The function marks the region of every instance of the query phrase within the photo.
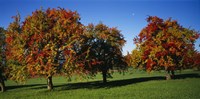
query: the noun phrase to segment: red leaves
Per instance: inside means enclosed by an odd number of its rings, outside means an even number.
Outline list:
[[[46,12],[49,18],[50,17],[54,17],[56,13],[56,9],[53,8],[53,9],[48,8],[46,11]]]
[[[162,56],[161,52],[157,52],[155,56],[157,57],[155,58],[158,58]]]
[[[152,61],[153,60],[149,59],[147,61],[147,67],[146,65],[147,69],[150,69],[152,65]]]
[[[151,59],[147,59],[147,61],[146,65],[147,71],[151,71],[151,69],[152,69],[154,64],[157,64]]]
[[[64,55],[70,55],[71,53],[71,51],[69,50],[64,50]]]
[[[199,66],[198,68],[200,68],[200,53],[199,53],[195,55],[196,56],[192,58],[194,58],[194,65]]]
[[[194,50],[194,41],[198,38],[200,34],[198,32],[189,29],[181,27],[176,20],[171,20],[171,18],[168,19],[163,21],[162,19],[155,16],[151,16],[147,18],[148,25],[144,28],[140,32],[138,37],[134,38],[134,42],[137,46],[137,49],[140,49],[142,53],[141,62],[145,65],[147,70],[155,69],[153,66],[157,67],[162,66],[168,67],[171,66],[180,66],[181,63],[184,59],[184,57],[186,62],[193,62],[195,61],[188,58],[187,59],[188,53],[188,52]]]
[[[84,65],[85,64],[81,63],[77,65],[80,67],[84,67]]]
[[[102,62],[95,60],[90,63],[93,65],[97,65],[102,63]]]
[[[12,42],[13,38],[11,37],[7,37],[6,40],[7,44],[8,43]]]
[[[144,53],[144,55],[149,55],[150,54],[150,50],[146,50]]]
[[[82,40],[81,36],[83,33],[83,27],[81,23],[79,21],[80,19],[78,13],[60,8],[56,9],[48,9],[45,11],[41,9],[42,10],[37,10],[32,13],[32,15],[25,18],[24,22],[20,22],[19,20],[19,16],[15,16],[15,22],[11,23],[9,27],[9,33],[8,31],[6,41],[8,42],[7,49],[9,51],[5,52],[10,56],[6,57],[11,59],[9,60],[16,60],[16,62],[20,62],[16,65],[21,65],[26,66],[26,67],[28,71],[31,75],[54,75],[58,71],[57,67],[61,64],[59,62],[61,57],[63,60],[62,59],[64,65],[72,65],[70,66],[65,66],[61,67],[66,70],[65,71],[69,72],[67,71],[73,72],[77,67],[71,64],[77,61],[78,61],[77,57],[79,57],[77,53],[76,52],[75,53],[76,49],[75,47],[79,47],[79,45]],[[82,64],[79,65],[82,66]]]
[[[173,42],[168,42],[167,46],[170,47],[175,47],[175,43]]]
[[[148,26],[146,28],[147,34],[148,32],[148,37],[151,37],[153,33],[157,30],[158,30],[158,26],[154,23],[152,23],[148,24]]]
[[[146,22],[153,23],[162,23],[163,21],[164,20],[156,16],[149,16],[146,20],[148,21]]]

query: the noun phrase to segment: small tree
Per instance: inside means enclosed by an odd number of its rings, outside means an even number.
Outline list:
[[[90,49],[88,51],[88,57],[87,59],[89,60],[86,64],[84,68],[88,71],[93,75],[97,73],[98,71],[102,72],[103,82],[106,83],[107,81],[107,77],[109,73],[108,73],[110,69],[116,69],[121,70],[125,68],[126,67],[126,63],[123,56],[122,55],[122,48],[125,42],[124,38],[120,32],[117,28],[110,28],[105,25],[101,23],[100,23],[97,25],[90,24],[86,27],[85,34],[87,35],[87,39],[84,46],[89,48],[85,48],[82,50],[86,49]]]
[[[173,77],[174,75],[174,70],[183,68],[183,61],[185,56],[186,58],[189,54],[187,53],[194,50],[194,44],[195,40],[199,37],[199,35],[196,31],[185,28],[181,26],[177,23],[177,21],[169,19],[164,21],[164,20],[155,16],[149,16],[147,19],[148,25],[144,28],[143,28],[138,37],[134,38],[134,41],[138,48],[141,52],[142,53],[141,62],[147,71],[165,69],[167,72],[167,79],[170,79],[169,73],[171,73]]]
[[[132,53],[127,55],[127,59],[129,64],[129,66],[133,66],[135,68],[142,68],[143,70],[143,67],[141,63],[141,51],[137,49],[135,49],[131,52]]]

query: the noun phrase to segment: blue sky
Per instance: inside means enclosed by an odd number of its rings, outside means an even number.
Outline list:
[[[133,43],[133,38],[138,35],[142,28],[144,28],[147,24],[146,19],[149,15],[153,16],[157,16],[166,19],[171,17],[179,22],[182,26],[186,27],[190,27],[195,30],[200,31],[200,0],[0,0],[0,26],[6,28],[8,27],[9,23],[13,21],[11,17],[15,15],[19,12],[21,16],[21,20],[23,21],[23,19],[37,9],[44,8],[42,9],[51,8],[55,8],[60,7],[76,11],[80,14],[81,18],[81,22],[85,25],[89,23],[93,23],[98,24],[96,23],[102,22],[107,25],[111,27],[118,27],[118,28],[124,36],[127,41],[123,49],[123,53],[125,54],[129,51],[131,51],[136,47]],[[200,45],[200,40],[197,40],[196,45],[196,49],[200,50],[199,43]]]

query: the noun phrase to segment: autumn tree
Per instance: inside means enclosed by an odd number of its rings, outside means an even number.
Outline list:
[[[107,26],[101,23],[100,23],[96,25],[90,24],[87,27],[86,25],[85,33],[87,37],[87,38],[85,41],[85,48],[82,49],[89,49],[88,54],[87,60],[90,60],[87,62],[86,63],[84,68],[91,74],[94,75],[99,72],[102,72],[103,82],[105,83],[107,82],[107,78],[109,74],[109,70],[114,69],[122,70],[123,69],[126,67],[126,63],[122,54],[122,48],[125,42],[123,35],[120,32],[117,28],[110,28]]]
[[[183,63],[184,57],[188,57],[188,52],[194,50],[194,44],[195,40],[199,37],[199,33],[193,30],[186,28],[185,28],[180,25],[179,25],[177,21],[170,18],[166,20],[164,20],[155,16],[149,16],[147,19],[148,25],[144,28],[142,30],[139,34],[138,37],[134,38],[134,41],[138,48],[141,52],[141,62],[144,67],[149,72],[153,70],[158,70],[165,69],[167,72],[167,79],[170,79],[174,74],[174,70],[183,68]],[[171,73],[171,76],[168,75]]]
[[[133,66],[135,68],[141,67],[143,70],[143,67],[141,63],[141,51],[139,49],[134,49],[130,54],[128,53],[126,60],[127,58],[127,64],[128,62],[129,66]]]
[[[16,64],[17,61],[17,65],[24,67],[23,71],[27,71],[29,76],[43,76],[47,78],[47,87],[50,91],[53,88],[52,76],[61,72],[62,71],[69,76],[71,76],[78,66],[75,61],[77,56],[75,51],[73,50],[74,44],[78,45],[82,41],[81,36],[83,33],[83,25],[79,22],[80,18],[78,13],[60,8],[57,9],[47,9],[46,11],[42,10],[43,9],[34,11],[31,16],[26,17],[24,21],[20,23],[19,18],[20,17],[16,17],[15,20],[9,27],[10,28],[7,34],[7,41],[11,47],[10,50],[12,51],[7,54],[12,60],[12,56]],[[12,46],[18,46],[17,48]],[[18,66],[12,66],[17,67]]]
[[[6,62],[5,57],[5,32],[4,28],[0,27],[0,89],[1,87],[0,91],[4,92],[6,90],[5,87],[5,83],[4,82],[5,78],[5,74],[4,71],[5,73],[4,67],[5,69],[5,60]]]

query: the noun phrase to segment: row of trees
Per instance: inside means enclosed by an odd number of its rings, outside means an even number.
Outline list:
[[[75,74],[82,76],[95,76],[98,72],[102,72],[103,78],[103,83],[107,82],[107,74],[109,73],[109,69],[113,69],[114,67],[119,70],[124,69],[127,65],[122,55],[121,51],[125,41],[123,36],[117,28],[110,28],[104,24],[100,23],[96,25],[90,24],[88,26],[84,26],[80,21],[80,17],[78,13],[60,8],[56,9],[38,10],[34,11],[31,16],[27,16],[23,22],[20,21],[20,15],[14,16],[14,21],[10,24],[6,30],[1,29],[1,34],[6,36],[1,36],[1,46],[6,46],[6,50],[1,49],[1,66],[0,76],[1,90],[5,92],[4,77],[18,82],[24,82],[28,78],[36,76],[42,76],[47,78],[47,86],[49,90],[53,89],[52,76],[61,74],[70,77]],[[7,62],[4,66],[2,62]],[[5,53],[7,55],[2,55]]]
[[[35,76],[44,77],[47,79],[47,88],[52,91],[53,87],[52,77],[55,75],[64,75],[69,78],[74,75],[85,76],[95,76],[98,72],[102,72],[103,82],[107,83],[107,77],[111,69],[122,71],[126,69],[128,65],[147,70],[149,72],[153,70],[160,70],[164,69],[168,72],[174,74],[174,70],[178,69],[191,68],[190,66],[199,67],[200,61],[200,53],[194,50],[194,43],[197,38],[199,38],[199,33],[193,30],[188,29],[181,26],[175,21],[170,19],[166,20],[163,20],[157,17],[151,16],[147,18],[148,25],[142,30],[138,37],[134,38],[134,41],[137,47],[132,53],[124,57],[122,54],[122,48],[126,42],[123,36],[117,28],[111,28],[101,23],[96,25],[92,24],[85,26],[80,22],[80,17],[78,13],[60,8],[56,9],[37,10],[30,16],[26,17],[22,23],[20,20],[20,15],[14,16],[14,20],[5,31],[2,27],[0,30],[1,35],[0,46],[1,44],[0,53],[0,83],[1,91],[5,91],[4,79],[10,79],[19,82],[23,82],[27,79]],[[167,76],[168,78],[172,76]]]

